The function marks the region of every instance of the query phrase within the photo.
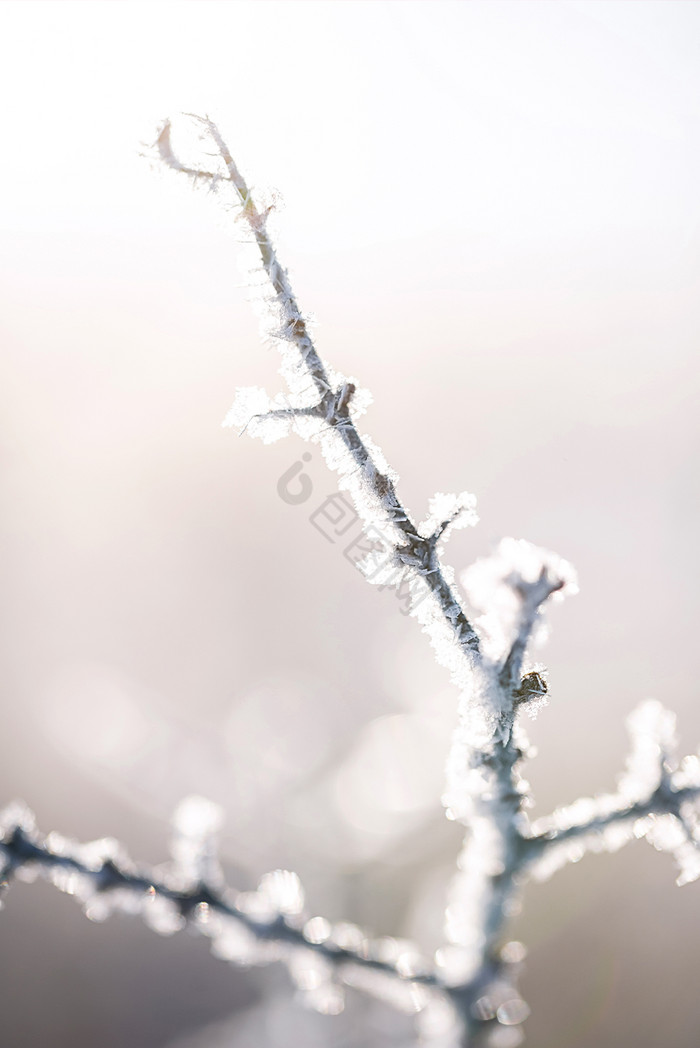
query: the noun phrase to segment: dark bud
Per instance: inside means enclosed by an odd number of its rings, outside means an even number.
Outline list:
[[[546,681],[540,673],[534,671],[524,675],[514,693],[514,697],[517,702],[525,702],[534,698],[538,698],[544,695],[548,692],[548,686]]]

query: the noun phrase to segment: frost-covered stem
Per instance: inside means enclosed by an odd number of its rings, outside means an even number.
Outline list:
[[[499,641],[498,650],[486,651],[460,701],[460,723],[455,733],[449,761],[446,800],[449,813],[466,827],[465,842],[449,892],[446,926],[447,939],[459,949],[453,953],[455,974],[462,968],[462,982],[467,985],[498,961],[504,924],[513,911],[514,898],[519,892],[524,859],[522,830],[528,824],[523,808],[527,785],[521,780],[518,767],[523,754],[515,734],[516,708],[547,686],[536,672],[520,680],[524,654],[542,604],[565,584],[565,563],[521,543],[504,542],[495,561],[481,566],[482,573],[495,572],[496,589],[490,590],[491,599],[498,599],[498,587],[514,610],[503,619],[511,639]],[[464,1010],[465,1045],[480,1028],[479,1018]]]
[[[616,850],[632,839],[644,838],[657,849],[673,854],[679,869],[677,884],[686,884],[700,877],[700,835],[696,805],[700,795],[700,761],[697,756],[678,757],[674,715],[654,700],[647,700],[634,710],[627,721],[631,739],[631,748],[616,791],[596,798],[582,798],[570,805],[534,822],[526,832],[523,844],[527,874],[543,880],[569,861],[577,861],[587,851]]]
[[[510,739],[506,745],[496,748],[493,759],[497,780],[496,794],[486,802],[487,812],[499,837],[500,863],[502,867],[489,874],[488,892],[482,920],[483,950],[482,963],[497,956],[504,924],[508,914],[508,905],[517,891],[515,880],[520,869],[522,860],[521,845],[521,836],[517,828],[522,809],[523,795],[517,791],[516,763],[522,755]]]
[[[625,803],[623,798],[600,798],[611,810],[583,821],[574,821],[573,814],[576,809],[560,809],[556,816],[543,817],[533,824],[533,835],[522,839],[522,848],[526,866],[536,861],[551,848],[571,841],[595,838],[611,827],[632,823],[654,815],[673,815],[682,822],[681,808],[685,802],[700,799],[700,785],[675,789],[667,782],[663,782],[648,798],[631,804]],[[571,822],[568,814],[570,810],[572,814]]]
[[[204,934],[208,934],[207,922],[196,919],[209,911],[234,919],[258,941],[311,952],[324,959],[342,982],[351,969],[381,973],[408,985],[419,985],[441,993],[447,993],[438,974],[428,969],[420,971],[401,971],[397,965],[380,957],[381,947],[366,939],[358,950],[341,946],[331,940],[317,942],[304,931],[305,920],[279,912],[269,919],[257,919],[235,902],[236,893],[229,888],[213,889],[210,885],[199,883],[190,888],[176,887],[155,871],[135,870],[127,860],[116,862],[112,857],[91,864],[74,855],[53,851],[48,840],[17,825],[10,829],[0,844],[0,878],[5,889],[15,874],[22,871],[37,871],[61,889],[85,901],[85,895],[69,875],[75,875],[89,883],[92,894],[106,895],[111,892],[128,893],[137,902],[142,899],[147,904],[156,897],[171,903],[178,915]]]
[[[452,979],[452,992],[458,1004],[463,1025],[462,1044],[466,1047],[478,1043],[481,1034],[487,1032],[489,1025],[478,1011],[474,1011],[474,984],[481,984],[483,993],[499,972],[504,925],[510,915],[512,901],[519,891],[518,877],[522,868],[522,838],[519,829],[523,800],[517,766],[522,754],[513,739],[514,713],[512,707],[504,714],[498,731],[482,748],[460,753],[460,745],[457,737],[448,770],[448,799],[450,779],[456,779],[451,788],[456,791],[460,771],[451,766],[454,759],[468,759],[471,769],[483,777],[484,786],[472,796],[460,817],[467,830],[456,873],[450,886],[446,919],[446,931],[449,942],[457,948]],[[462,967],[461,979],[455,981]]]
[[[513,588],[520,598],[520,612],[515,636],[499,676],[500,684],[506,689],[513,689],[519,681],[524,656],[541,606],[551,595],[564,587],[566,581],[561,578],[551,579],[548,575],[546,566],[543,566],[538,579],[534,582],[526,584],[521,580],[513,580]]]
[[[249,189],[216,125],[207,118],[203,122],[216,145],[229,174],[229,178],[240,200],[244,218],[252,232],[259,251],[263,266],[277,298],[286,315],[288,327],[287,338],[295,344],[322,399],[332,392],[330,381],[322,361],[314,345],[290,284],[286,270],[279,264],[274,246],[266,230],[265,216],[260,213],[254,202]]]
[[[226,180],[232,184],[242,207],[242,216],[251,230],[265,271],[284,319],[283,339],[294,345],[320,397],[317,411],[340,438],[356,464],[358,472],[368,493],[381,504],[389,521],[403,536],[395,551],[398,562],[421,577],[432,592],[442,612],[447,627],[456,640],[467,663],[471,665],[479,652],[479,637],[468,619],[455,592],[445,577],[436,554],[434,541],[419,534],[415,524],[398,498],[392,479],[381,472],[353,422],[349,411],[353,389],[346,386],[334,391],[326,369],[316,349],[284,268],[279,261],[272,241],[266,230],[266,217],[255,205],[249,188],[216,125],[209,118],[194,117],[204,126],[216,145],[228,173]],[[172,151],[170,140],[170,122],[166,121],[157,139],[158,154],[167,165],[188,175],[192,175],[192,169],[181,164]],[[199,171],[197,177],[215,179],[215,175]]]

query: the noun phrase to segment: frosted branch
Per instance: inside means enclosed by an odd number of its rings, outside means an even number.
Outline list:
[[[499,684],[511,693],[519,683],[524,655],[537,625],[541,623],[541,609],[550,597],[577,593],[575,573],[570,564],[557,555],[522,540],[507,538],[501,541],[493,555],[478,561],[463,573],[462,580],[471,602],[482,614],[477,622],[485,653],[491,662],[499,665]]]
[[[203,798],[189,797],[178,808],[174,817],[173,862],[151,869],[135,865],[116,841],[108,838],[81,845],[54,832],[44,837],[37,831],[32,813],[19,801],[0,812],[0,875],[4,892],[15,878],[28,883],[41,876],[63,892],[75,897],[90,920],[100,921],[117,912],[140,917],[157,933],[168,936],[188,926],[211,940],[211,951],[217,958],[242,966],[284,962],[306,1005],[332,1015],[343,1009],[344,987],[353,987],[385,1001],[397,1009],[417,1016],[426,1032],[440,1014],[444,1033],[446,1017],[451,1015],[456,1038],[463,1026],[458,1017],[467,1014],[470,1031],[488,1030],[504,1022],[507,1002],[511,1010],[519,999],[514,986],[522,953],[511,943],[468,984],[449,978],[449,958],[440,950],[435,964],[426,959],[411,942],[389,938],[371,939],[357,926],[308,915],[298,876],[280,869],[263,875],[256,890],[239,892],[225,886],[214,843],[222,820],[222,809]]]
[[[467,522],[474,506],[465,504],[456,512],[450,511],[438,535],[422,535],[398,497],[395,486],[396,476],[367,436],[361,436],[355,424],[368,399],[354,381],[333,374],[320,357],[285,270],[279,261],[264,219],[217,126],[207,118],[190,117],[213,142],[239,206],[241,220],[247,225],[263,279],[257,301],[266,338],[282,353],[282,373],[290,387],[290,403],[252,409],[240,393],[225,423],[248,427],[248,432],[270,441],[292,429],[303,438],[319,443],[329,466],[339,474],[341,488],[348,491],[365,526],[377,528],[394,543],[394,553],[385,575],[372,580],[381,584],[398,581],[407,572],[415,584],[405,587],[414,611],[428,633],[442,664],[448,666],[456,680],[462,685],[479,652],[479,639],[435,551],[436,542],[462,515]],[[178,160],[171,145],[171,123],[167,120],[158,136],[159,153],[170,168],[190,175],[191,167]],[[432,601],[419,601],[418,581],[430,590]],[[318,400],[310,403],[309,391],[314,389]]]
[[[420,524],[418,529],[420,534],[425,537],[435,546],[442,541],[446,541],[452,531],[476,525],[479,519],[476,513],[476,497],[467,491],[459,494],[450,494],[438,493],[431,498],[429,506],[429,516]]]
[[[196,182],[204,183],[215,188],[216,184],[221,180],[222,176],[218,174],[184,164],[174,153],[171,141],[171,122],[167,119],[160,129],[154,145],[161,162],[171,169],[187,176]]]
[[[697,823],[696,803],[700,797],[700,762],[696,756],[686,757],[679,763],[675,755],[675,717],[657,702],[649,701],[640,705],[627,720],[631,739],[631,750],[616,792],[592,798],[583,798],[535,822],[531,828],[531,837],[523,842],[528,865],[536,879],[545,879],[568,862],[577,861],[588,851],[615,851],[630,840],[644,838],[658,850],[671,852],[679,868],[678,885],[700,878],[700,833]]]
[[[378,996],[382,995],[381,977],[400,984],[395,997],[403,999],[409,1010],[417,1011],[445,989],[432,965],[409,943],[398,944],[393,957],[386,940],[371,940],[358,928],[343,921],[334,925],[322,918],[306,914],[303,892],[295,874],[280,870],[264,875],[255,891],[237,892],[225,886],[212,843],[221,815],[219,807],[199,798],[189,798],[176,811],[173,862],[155,869],[138,868],[115,841],[108,839],[81,845],[53,833],[45,837],[37,832],[31,812],[18,802],[0,812],[2,879],[6,889],[13,877],[29,882],[40,875],[64,892],[76,897],[91,920],[104,920],[112,911],[138,915],[158,933],[169,935],[188,925],[211,939],[214,955],[243,966],[283,961],[298,982],[313,969],[318,1006],[323,996],[319,982],[324,981],[328,998],[339,1004],[342,984],[355,984],[362,970],[379,979]],[[365,979],[365,988],[372,992],[372,979]]]

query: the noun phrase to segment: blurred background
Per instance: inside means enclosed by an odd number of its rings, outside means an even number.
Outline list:
[[[236,229],[211,200],[138,156],[163,118],[185,110],[214,116],[253,186],[282,192],[280,252],[304,309],[316,315],[318,346],[335,369],[358,377],[376,399],[362,423],[400,474],[399,495],[419,519],[434,491],[474,491],[483,523],[452,538],[446,559],[459,571],[508,534],[554,549],[578,567],[582,593],[553,612],[551,642],[539,656],[550,668],[551,704],[527,730],[540,753],[527,770],[541,815],[584,794],[612,788],[626,751],[624,718],[642,698],[656,697],[678,712],[683,752],[694,752],[700,735],[697,640],[699,495],[697,394],[700,5],[690,2],[4,3],[0,6],[0,78],[3,99],[0,213],[2,690],[1,799],[25,798],[42,827],[82,839],[116,835],[140,861],[166,859],[170,813],[186,793],[205,794],[226,808],[224,850],[230,882],[246,888],[275,866],[299,872],[312,911],[438,946],[444,893],[460,843],[460,828],[444,819],[438,798],[457,698],[416,626],[390,592],[377,593],[310,519],[337,487],[317,452],[293,438],[268,447],[220,427],[238,385],[281,389],[273,353],[262,348],[237,261]],[[51,886],[17,884],[1,917],[0,992],[4,1043],[35,1048],[253,1048],[406,1045],[409,1026],[366,998],[351,998],[345,1018],[297,1011],[285,972],[232,970],[183,932],[168,941],[126,917],[95,926]],[[672,861],[642,842],[614,856],[592,857],[529,890],[511,932],[530,948],[522,990],[531,1007],[526,1042],[541,1048],[690,1048],[697,1044],[700,886],[675,887]],[[308,476],[306,501],[285,501],[286,473]]]

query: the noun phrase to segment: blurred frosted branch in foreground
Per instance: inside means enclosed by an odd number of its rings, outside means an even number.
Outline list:
[[[468,493],[434,495],[425,521],[414,519],[397,495],[398,478],[373,442],[355,426],[372,399],[354,380],[334,373],[319,355],[267,228],[274,205],[255,200],[217,127],[207,117],[184,117],[195,158],[183,159],[173,146],[171,121],[162,124],[154,146],[158,161],[221,196],[224,205],[237,211],[238,225],[249,247],[248,275],[265,340],[280,352],[287,390],[271,395],[259,388],[240,390],[225,423],[269,442],[291,433],[320,446],[329,468],[337,473],[369,535],[377,529],[390,543],[390,556],[368,556],[362,566],[368,580],[377,586],[404,585],[414,615],[459,691],[459,718],[448,756],[443,800],[448,818],[463,824],[465,836],[445,908],[445,941],[430,960],[411,942],[369,938],[357,926],[308,915],[298,877],[287,870],[265,874],[255,892],[226,889],[214,842],[222,820],[218,807],[201,798],[188,798],[177,811],[171,863],[153,871],[136,868],[113,840],[80,845],[53,834],[41,838],[26,807],[13,806],[2,816],[3,883],[43,875],[62,890],[76,896],[91,919],[102,919],[115,909],[139,915],[156,930],[167,935],[188,924],[210,938],[215,955],[242,966],[283,961],[304,1002],[327,1015],[342,1011],[345,987],[360,989],[417,1018],[418,1037],[435,1048],[487,1043],[496,1048],[514,1048],[522,1039],[521,1025],[529,1012],[515,985],[525,952],[520,943],[504,943],[505,925],[518,908],[527,877],[542,879],[589,851],[615,850],[631,839],[644,838],[677,860],[680,885],[700,877],[700,830],[696,813],[700,789],[700,760],[676,758],[674,717],[656,702],[643,703],[629,720],[632,750],[616,793],[579,801],[531,824],[528,813],[534,799],[520,769],[530,752],[519,714],[532,713],[546,700],[548,685],[544,669],[528,661],[530,643],[542,632],[545,604],[577,590],[574,571],[564,559],[521,540],[505,538],[492,556],[478,561],[462,576],[465,597],[457,589],[452,569],[443,563],[444,545],[453,529],[477,523],[474,497]],[[202,154],[212,160],[210,169],[199,165]]]
[[[116,912],[140,917],[159,934],[171,935],[188,924],[212,940],[212,954],[242,967],[284,961],[304,1000],[323,1013],[335,1013],[343,1009],[343,985],[360,985],[378,997],[387,997],[403,1011],[414,1013],[427,1007],[443,990],[431,965],[410,943],[389,939],[370,940],[359,928],[346,922],[333,923],[307,912],[303,890],[295,873],[278,869],[262,876],[256,890],[238,891],[225,887],[216,855],[214,834],[220,823],[220,809],[202,798],[192,797],[185,799],[175,812],[171,862],[153,869],[136,866],[116,841],[107,838],[83,845],[52,832],[44,838],[37,830],[32,812],[19,801],[0,812],[0,851],[3,887],[7,888],[13,878],[29,883],[41,876],[78,900],[89,918],[99,922]]]

